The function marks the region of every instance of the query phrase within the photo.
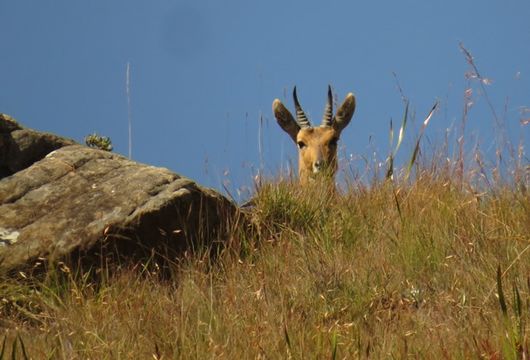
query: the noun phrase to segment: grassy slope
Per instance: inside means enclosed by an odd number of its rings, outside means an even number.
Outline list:
[[[465,190],[450,181],[424,174],[411,182],[377,182],[369,186],[358,185],[339,196],[308,189],[303,191],[289,183],[266,184],[258,190],[256,206],[250,211],[255,225],[253,233],[244,237],[235,233],[239,246],[226,252],[212,265],[198,254],[190,256],[179,265],[172,281],[160,281],[157,276],[130,270],[121,271],[98,287],[70,274],[64,269],[60,281],[53,273],[35,290],[10,279],[0,283],[0,324],[7,335],[6,352],[11,352],[16,334],[20,335],[26,351],[34,358],[211,358],[308,358],[403,357],[412,354],[422,357],[511,357],[522,351],[528,351],[528,334],[530,254],[530,196],[522,188],[495,186],[482,193]],[[498,265],[505,273],[501,276],[508,313],[503,314],[499,301],[496,276]],[[516,307],[517,293],[523,305]]]
[[[153,359],[194,358],[258,359],[295,358],[483,358],[529,358],[530,268],[530,170],[522,143],[515,151],[510,144],[497,143],[496,164],[486,164],[478,149],[472,154],[473,164],[465,159],[465,126],[472,103],[472,81],[479,87],[498,125],[503,123],[494,112],[483,81],[469,52],[460,45],[470,67],[469,87],[465,92],[463,113],[452,155],[446,138],[444,147],[430,156],[418,156],[421,138],[436,105],[423,122],[410,161],[401,172],[385,171],[393,180],[382,180],[381,168],[365,169],[363,177],[374,175],[370,186],[353,179],[340,196],[317,188],[303,190],[288,182],[268,183],[257,188],[255,206],[248,212],[253,224],[251,231],[235,229],[229,242],[233,245],[212,262],[202,254],[189,254],[179,262],[171,279],[163,282],[155,272],[123,269],[94,285],[86,276],[73,274],[65,265],[47,274],[47,279],[0,279],[0,357],[24,358],[24,351],[32,358],[93,359],[118,358]],[[396,146],[386,160],[388,169],[394,170],[393,161],[401,143],[408,117],[408,105],[400,130],[395,133]],[[406,174],[412,169],[411,179]]]

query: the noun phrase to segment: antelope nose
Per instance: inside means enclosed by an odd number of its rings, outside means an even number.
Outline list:
[[[317,160],[319,161],[314,162],[313,167],[313,173],[317,173],[321,171],[323,166],[323,162],[321,160]]]

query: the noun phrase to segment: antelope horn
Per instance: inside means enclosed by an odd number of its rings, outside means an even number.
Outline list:
[[[297,97],[296,86],[295,86],[293,91],[293,95],[296,111],[296,120],[300,127],[303,128],[307,128],[311,127],[311,125],[300,105]]]
[[[332,105],[332,94],[331,87],[332,86],[328,85],[328,97],[321,126],[326,127],[331,127],[332,125],[333,108]]]

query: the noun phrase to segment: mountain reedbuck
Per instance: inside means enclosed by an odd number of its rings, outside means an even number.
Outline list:
[[[317,177],[322,175],[328,179],[333,179],[337,169],[337,145],[341,132],[349,123],[355,110],[356,102],[354,95],[349,93],[340,107],[339,107],[335,116],[333,116],[333,103],[331,87],[328,87],[328,98],[321,125],[317,127],[312,126],[299,103],[295,87],[294,86],[293,95],[296,112],[296,120],[287,108],[283,105],[279,99],[275,99],[272,106],[274,114],[280,127],[290,136],[297,145],[299,150],[299,176],[301,184],[304,185]]]

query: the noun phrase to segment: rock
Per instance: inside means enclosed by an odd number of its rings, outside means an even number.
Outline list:
[[[0,118],[1,133],[9,144],[7,154],[19,154],[23,159],[1,157],[0,165],[12,171],[28,166],[0,180],[0,273],[30,267],[39,262],[82,260],[91,264],[126,259],[147,262],[151,260],[173,261],[185,250],[225,242],[238,217],[237,207],[223,196],[209,189],[202,188],[191,180],[171,172],[167,169],[150,166],[131,161],[120,155],[79,145],[71,145],[68,141],[50,134],[42,134],[29,129],[25,131],[41,146],[38,151],[33,149],[36,145],[30,141],[21,141],[14,133],[22,129]],[[46,154],[42,153],[59,148]]]
[[[63,146],[75,144],[73,140],[57,136],[52,134],[39,132],[20,126],[14,119],[9,116],[4,114],[0,114],[0,179],[1,179],[25,168],[44,157],[50,152]]]

